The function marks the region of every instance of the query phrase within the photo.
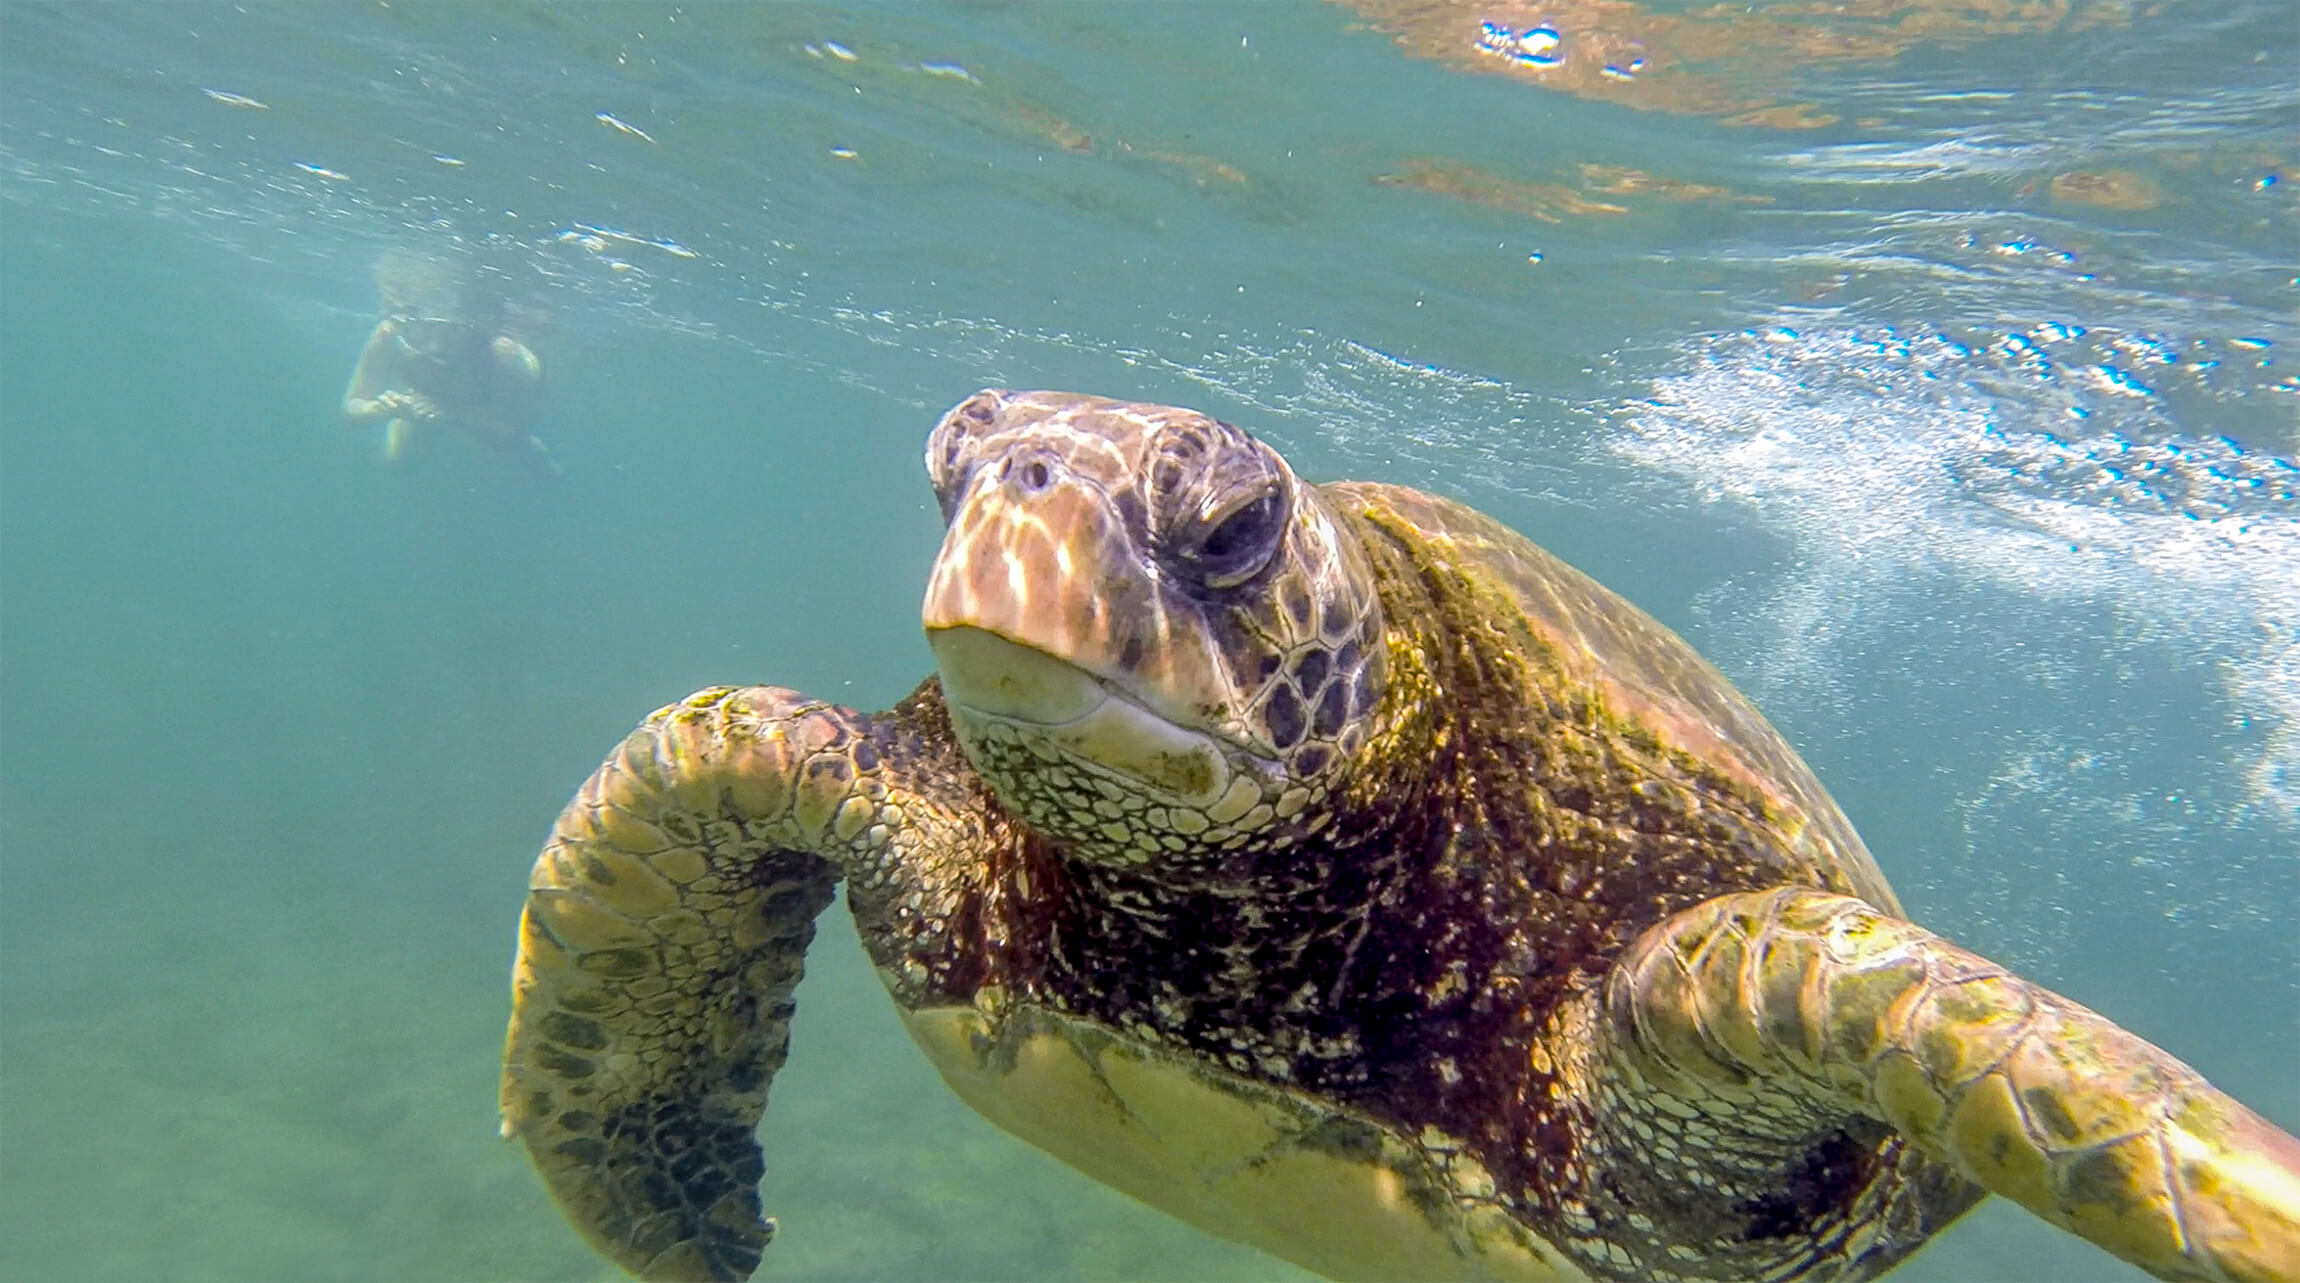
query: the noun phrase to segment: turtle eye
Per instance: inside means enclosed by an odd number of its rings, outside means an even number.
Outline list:
[[[1284,496],[1277,486],[1271,485],[1240,495],[1205,519],[1191,522],[1172,550],[1179,567],[1210,588],[1228,588],[1244,582],[1260,572],[1273,556],[1283,536],[1285,512]]]
[[[954,439],[946,449],[930,449],[928,457],[930,483],[935,491],[945,522],[949,521],[972,473],[972,462],[962,444]]]

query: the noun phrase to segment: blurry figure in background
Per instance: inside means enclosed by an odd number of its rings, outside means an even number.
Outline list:
[[[443,261],[395,253],[386,255],[375,268],[385,314],[370,334],[344,395],[343,412],[353,423],[383,422],[386,459],[402,460],[412,437],[445,427],[515,457],[539,474],[558,478],[564,471],[531,429],[541,402],[542,363],[520,335],[540,317],[534,309],[522,308]]]

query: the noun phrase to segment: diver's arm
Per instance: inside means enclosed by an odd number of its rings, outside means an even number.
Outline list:
[[[521,445],[514,447],[514,451],[530,469],[539,475],[549,478],[560,478],[565,476],[565,470],[551,454],[547,446],[540,438],[530,434],[525,437]]]
[[[506,418],[523,425],[531,419],[540,406],[543,372],[539,357],[525,344],[507,335],[500,335],[492,340],[491,351],[503,376],[497,387]]]
[[[365,422],[403,413],[405,409],[397,393],[385,390],[383,384],[395,371],[394,351],[397,331],[393,321],[387,318],[377,324],[366,343],[344,394],[343,414],[354,422]]]
[[[513,379],[532,385],[540,384],[542,376],[541,361],[527,345],[507,335],[499,335],[492,341],[491,349]]]
[[[540,408],[543,374],[540,360],[529,347],[508,335],[495,337],[491,347],[504,376],[499,389],[504,432],[496,439],[498,444],[519,457],[534,471],[545,477],[563,477],[563,467],[552,457],[544,441],[527,430]]]

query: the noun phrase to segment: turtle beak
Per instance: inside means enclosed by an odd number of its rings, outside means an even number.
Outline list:
[[[923,602],[922,623],[929,632],[960,625],[984,628],[1056,656],[1076,657],[1111,653],[1111,632],[1121,624],[1107,613],[1106,600],[1124,577],[1110,574],[1100,550],[1126,541],[1093,489],[1069,478],[1056,462],[1031,457],[1004,477],[980,479],[957,499]]]
[[[969,626],[930,628],[927,634],[947,700],[970,711],[1011,721],[1050,725],[1069,723],[1086,716],[1110,697],[1108,691],[1087,671],[983,629]]]
[[[928,636],[952,719],[972,757],[985,735],[1009,737],[1135,779],[1180,803],[1202,809],[1215,805],[1231,786],[1233,771],[1219,745],[1209,735],[1179,727],[1077,667],[978,627],[956,626],[929,630]]]

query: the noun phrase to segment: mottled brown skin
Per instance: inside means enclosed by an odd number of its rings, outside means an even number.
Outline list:
[[[1386,486],[1308,486],[1245,433],[1185,411],[1052,393],[983,393],[946,415],[927,452],[950,528],[923,610],[941,672],[888,714],[862,714],[773,688],[710,689],[649,719],[568,806],[538,866],[523,927],[502,1108],[571,1218],[602,1251],[647,1278],[745,1278],[773,1231],[758,1215],[755,1125],[787,1046],[791,999],[815,918],[841,876],[865,946],[902,1010],[1039,1011],[1331,1111],[1330,1152],[1374,1152],[1372,1128],[1469,1157],[1492,1185],[1421,1191],[1435,1223],[1451,1202],[1492,1201],[1581,1277],[1610,1280],[1864,1278],[1883,1272],[1992,1189],[2166,1278],[2279,1279],[2300,1274],[2300,1146],[2146,1042],[1907,923],[1855,833],[1800,760],[1718,674],[1664,628],[1501,526],[1453,503]]]

